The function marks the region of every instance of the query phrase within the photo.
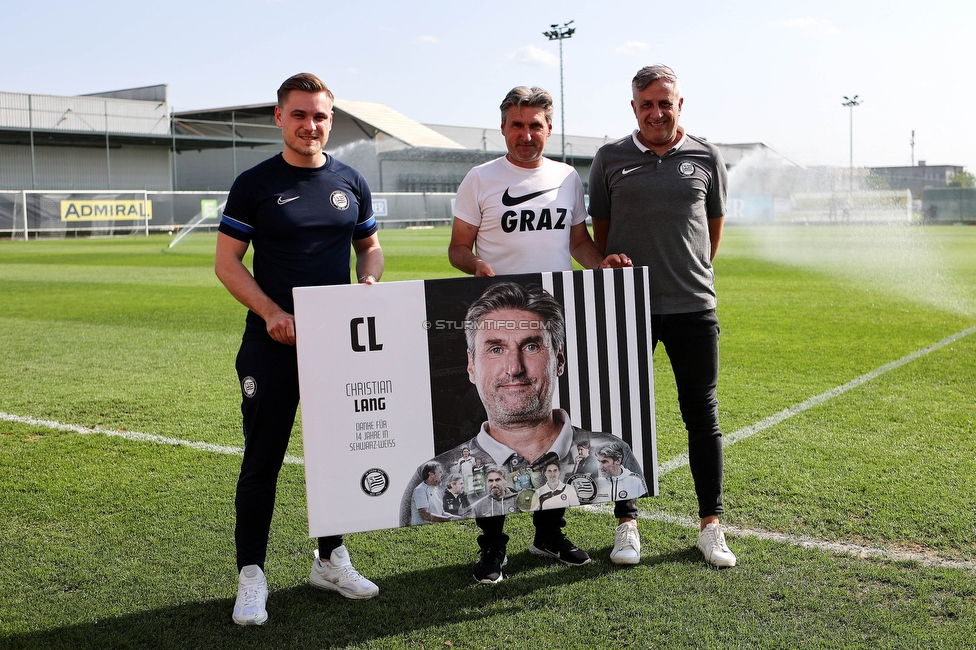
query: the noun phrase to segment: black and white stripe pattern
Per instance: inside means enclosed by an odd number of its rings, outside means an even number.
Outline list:
[[[564,305],[566,320],[566,371],[561,378],[554,405],[569,411],[574,425],[586,430],[608,432],[620,437],[629,444],[636,458],[640,460],[649,492],[657,495],[657,461],[649,298],[646,267],[552,273],[542,273],[543,287]]]

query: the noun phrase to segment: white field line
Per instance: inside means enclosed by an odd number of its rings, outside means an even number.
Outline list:
[[[865,558],[879,558],[900,561],[911,561],[927,566],[976,570],[976,562],[945,559],[933,553],[920,553],[821,540],[782,533],[747,529],[731,526],[725,526],[731,534],[796,545],[805,548],[813,548]],[[791,417],[832,399],[889,371],[900,367],[976,332],[974,326],[867,373],[845,384],[813,397],[724,437],[724,447],[746,439]],[[184,440],[137,432],[92,428],[21,416],[0,412],[0,420],[74,433],[113,436],[135,441],[181,446],[219,454],[242,455],[244,449]],[[644,518],[694,529],[698,529],[699,523],[691,518],[660,512],[642,510],[641,514]],[[681,454],[659,466],[659,477],[689,464],[687,454]],[[604,513],[613,511],[609,505],[587,506],[584,510]],[[304,459],[286,455],[284,463],[302,465]]]
[[[827,551],[837,554],[894,561],[905,561],[914,562],[926,567],[949,568],[976,571],[976,561],[955,560],[942,557],[933,551],[922,552],[901,550],[881,547],[873,547],[849,543],[821,540],[805,536],[776,532],[749,529],[723,524],[723,528],[733,537],[750,537],[763,540],[789,544],[803,548]],[[698,520],[689,517],[644,509],[639,510],[640,517],[655,521],[679,526],[697,531],[701,525]],[[601,504],[582,508],[592,513],[613,514],[612,504]]]
[[[83,434],[95,434],[123,438],[128,440],[176,446],[188,447],[197,450],[221,454],[243,456],[243,449],[239,447],[224,446],[207,443],[165,437],[156,435],[123,430],[109,430],[62,423],[54,421],[21,416],[0,412],[0,420],[61,431]],[[294,464],[303,465],[303,458],[286,455],[284,462],[288,464]]]
[[[752,425],[745,427],[723,437],[723,446],[727,447],[737,442],[744,440],[789,418],[804,412],[862,385],[890,371],[901,367],[919,358],[953,343],[976,332],[976,325],[956,333],[932,345],[920,349],[906,356],[875,369],[842,385],[787,408]],[[659,465],[659,477],[674,470],[688,465],[688,456],[685,452]]]

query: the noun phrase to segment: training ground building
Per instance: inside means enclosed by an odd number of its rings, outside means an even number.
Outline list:
[[[23,237],[35,232],[53,235],[88,233],[114,234],[173,230],[195,223],[210,227],[216,224],[226,194],[238,173],[281,151],[281,136],[273,117],[273,103],[179,112],[170,111],[166,84],[77,96],[61,96],[0,92],[0,236]],[[480,128],[420,123],[383,104],[340,99],[335,104],[335,119],[327,151],[363,173],[374,193],[374,211],[384,227],[450,223],[454,191],[470,168],[504,154],[506,145],[498,127]],[[731,173],[730,221],[769,222],[779,218],[795,204],[787,187],[800,187],[809,194],[846,185],[847,170],[808,170],[764,143],[719,144]],[[564,160],[576,168],[586,184],[593,155],[608,139],[566,135]],[[556,134],[550,139],[547,155],[560,160],[563,136]]]

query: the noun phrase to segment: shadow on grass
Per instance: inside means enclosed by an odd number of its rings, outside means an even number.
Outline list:
[[[644,556],[638,567],[617,567],[610,562],[608,548],[594,549],[594,562],[584,567],[565,567],[524,551],[510,556],[504,580],[496,585],[478,585],[472,581],[470,564],[457,564],[420,571],[408,571],[380,580],[381,595],[368,601],[355,601],[305,585],[271,591],[268,603],[269,621],[261,627],[240,628],[231,621],[233,598],[191,603],[33,633],[19,634],[0,639],[0,647],[12,649],[97,648],[146,648],[173,649],[196,648],[314,648],[356,645],[445,626],[475,624],[490,617],[524,617],[528,602],[537,591],[546,594],[565,585],[581,583],[619,572],[627,572],[667,563],[682,564],[700,561],[693,549]]]

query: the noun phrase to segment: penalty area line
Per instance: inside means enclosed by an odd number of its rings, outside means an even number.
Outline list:
[[[839,541],[830,541],[813,538],[808,536],[761,530],[749,529],[722,523],[723,528],[734,537],[747,537],[810,549],[818,550],[865,559],[901,562],[913,562],[925,567],[934,568],[945,568],[976,571],[976,561],[955,560],[942,557],[934,552],[915,552],[890,548],[869,546]],[[696,531],[701,527],[699,521],[689,517],[641,508],[639,512],[639,518],[678,526]],[[607,503],[598,505],[584,506],[581,510],[599,514],[613,514],[613,507]]]
[[[906,365],[921,357],[936,351],[976,332],[976,325],[956,333],[934,344],[922,348],[899,359],[884,365],[841,385],[789,407],[758,422],[738,430],[723,437],[723,447],[727,447],[750,437],[860,386],[890,371]],[[688,465],[689,459],[687,453],[682,453],[658,466],[658,477],[663,476],[675,470]]]
[[[866,559],[874,559],[903,562],[914,562],[926,567],[950,568],[976,571],[976,561],[955,560],[942,557],[933,552],[917,552],[881,547],[875,547],[838,541],[828,541],[802,535],[796,535],[778,532],[742,528],[737,526],[722,524],[727,533],[740,537],[749,537],[762,540],[788,544],[802,548],[819,550]],[[687,517],[677,516],[665,513],[640,510],[640,516],[659,522],[673,524],[697,530],[701,527],[699,521]]]
[[[217,445],[209,443],[172,438],[156,435],[124,430],[113,430],[68,424],[50,420],[21,416],[0,412],[0,421],[6,421],[54,430],[87,435],[100,435],[123,438],[127,440],[191,448],[196,450],[226,455],[243,456],[243,449],[239,447]],[[287,455],[283,461],[287,464],[303,465],[303,458]]]

